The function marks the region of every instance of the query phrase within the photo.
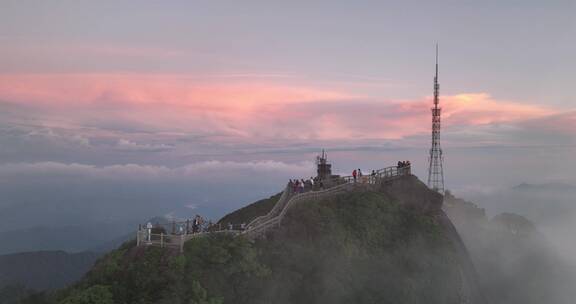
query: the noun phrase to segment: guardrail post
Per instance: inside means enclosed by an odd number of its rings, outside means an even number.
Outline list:
[[[161,232],[160,237],[160,247],[163,248],[163,236],[164,236],[163,232]]]
[[[137,232],[137,246],[140,246],[140,228]]]
[[[181,235],[180,240],[180,251],[181,255],[183,253],[184,239],[184,235]]]

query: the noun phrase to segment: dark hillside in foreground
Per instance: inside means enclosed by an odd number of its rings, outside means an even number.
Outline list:
[[[102,258],[81,282],[56,294],[50,299],[55,303],[59,299],[66,303],[84,303],[81,299],[92,298],[102,303],[360,303],[459,303],[459,286],[461,274],[454,245],[434,215],[439,212],[442,197],[430,191],[414,177],[409,177],[375,191],[360,189],[317,201],[302,201],[289,210],[281,226],[254,242],[233,235],[219,234],[193,239],[185,244],[184,255],[161,248],[132,247],[135,244],[126,244]]]

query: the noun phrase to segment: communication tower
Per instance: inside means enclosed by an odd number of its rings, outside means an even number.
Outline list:
[[[429,152],[428,187],[444,195],[443,156],[440,141],[441,119],[441,107],[439,107],[439,94],[438,71],[438,45],[436,45],[436,64],[434,82],[434,104],[431,109],[432,113],[432,145]]]

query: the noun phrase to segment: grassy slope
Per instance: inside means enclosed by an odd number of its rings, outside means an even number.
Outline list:
[[[53,297],[66,304],[83,303],[83,299],[97,299],[101,303],[376,303],[450,303],[455,301],[455,286],[458,274],[450,244],[431,216],[403,205],[396,197],[381,193],[364,191],[350,193],[322,201],[301,203],[289,212],[281,228],[261,240],[250,242],[243,238],[219,235],[191,240],[185,247],[185,254],[180,256],[159,248],[135,248],[130,243],[104,257],[83,280],[74,287],[63,291]]]

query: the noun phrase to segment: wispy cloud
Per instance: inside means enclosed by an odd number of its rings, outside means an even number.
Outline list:
[[[163,166],[131,164],[102,166],[74,163],[47,162],[25,163],[9,163],[0,165],[1,170],[0,177],[6,178],[29,177],[35,176],[72,177],[117,180],[123,180],[127,178],[131,180],[161,179],[171,179],[182,178],[199,179],[214,178],[214,181],[219,180],[232,181],[235,176],[250,176],[253,172],[257,178],[262,174],[271,174],[281,176],[304,176],[309,174],[314,167],[312,162],[287,163],[273,160],[244,162],[211,160],[193,163],[174,168]]]
[[[137,152],[148,151],[154,152],[159,151],[164,151],[173,149],[174,145],[163,144],[143,143],[139,143],[131,141],[127,139],[121,138],[117,142],[115,147],[119,150],[126,151],[133,151]]]
[[[131,152],[169,152],[181,155],[212,153],[219,151],[266,151],[308,148],[312,142],[335,147],[380,147],[385,143],[427,145],[430,125],[430,96],[415,100],[377,100],[333,87],[318,87],[311,85],[293,84],[283,78],[278,82],[247,78],[218,80],[196,76],[157,74],[148,75],[134,74],[31,74],[11,75],[0,75],[0,99],[14,104],[2,113],[5,128],[21,129],[20,136],[25,136],[33,141],[41,137],[104,150]],[[561,142],[576,131],[574,111],[564,111],[555,108],[499,99],[485,93],[462,93],[441,98],[446,143],[463,144],[470,141],[479,144],[495,144],[509,142],[520,144],[555,138]],[[535,138],[532,134],[543,134]]]

